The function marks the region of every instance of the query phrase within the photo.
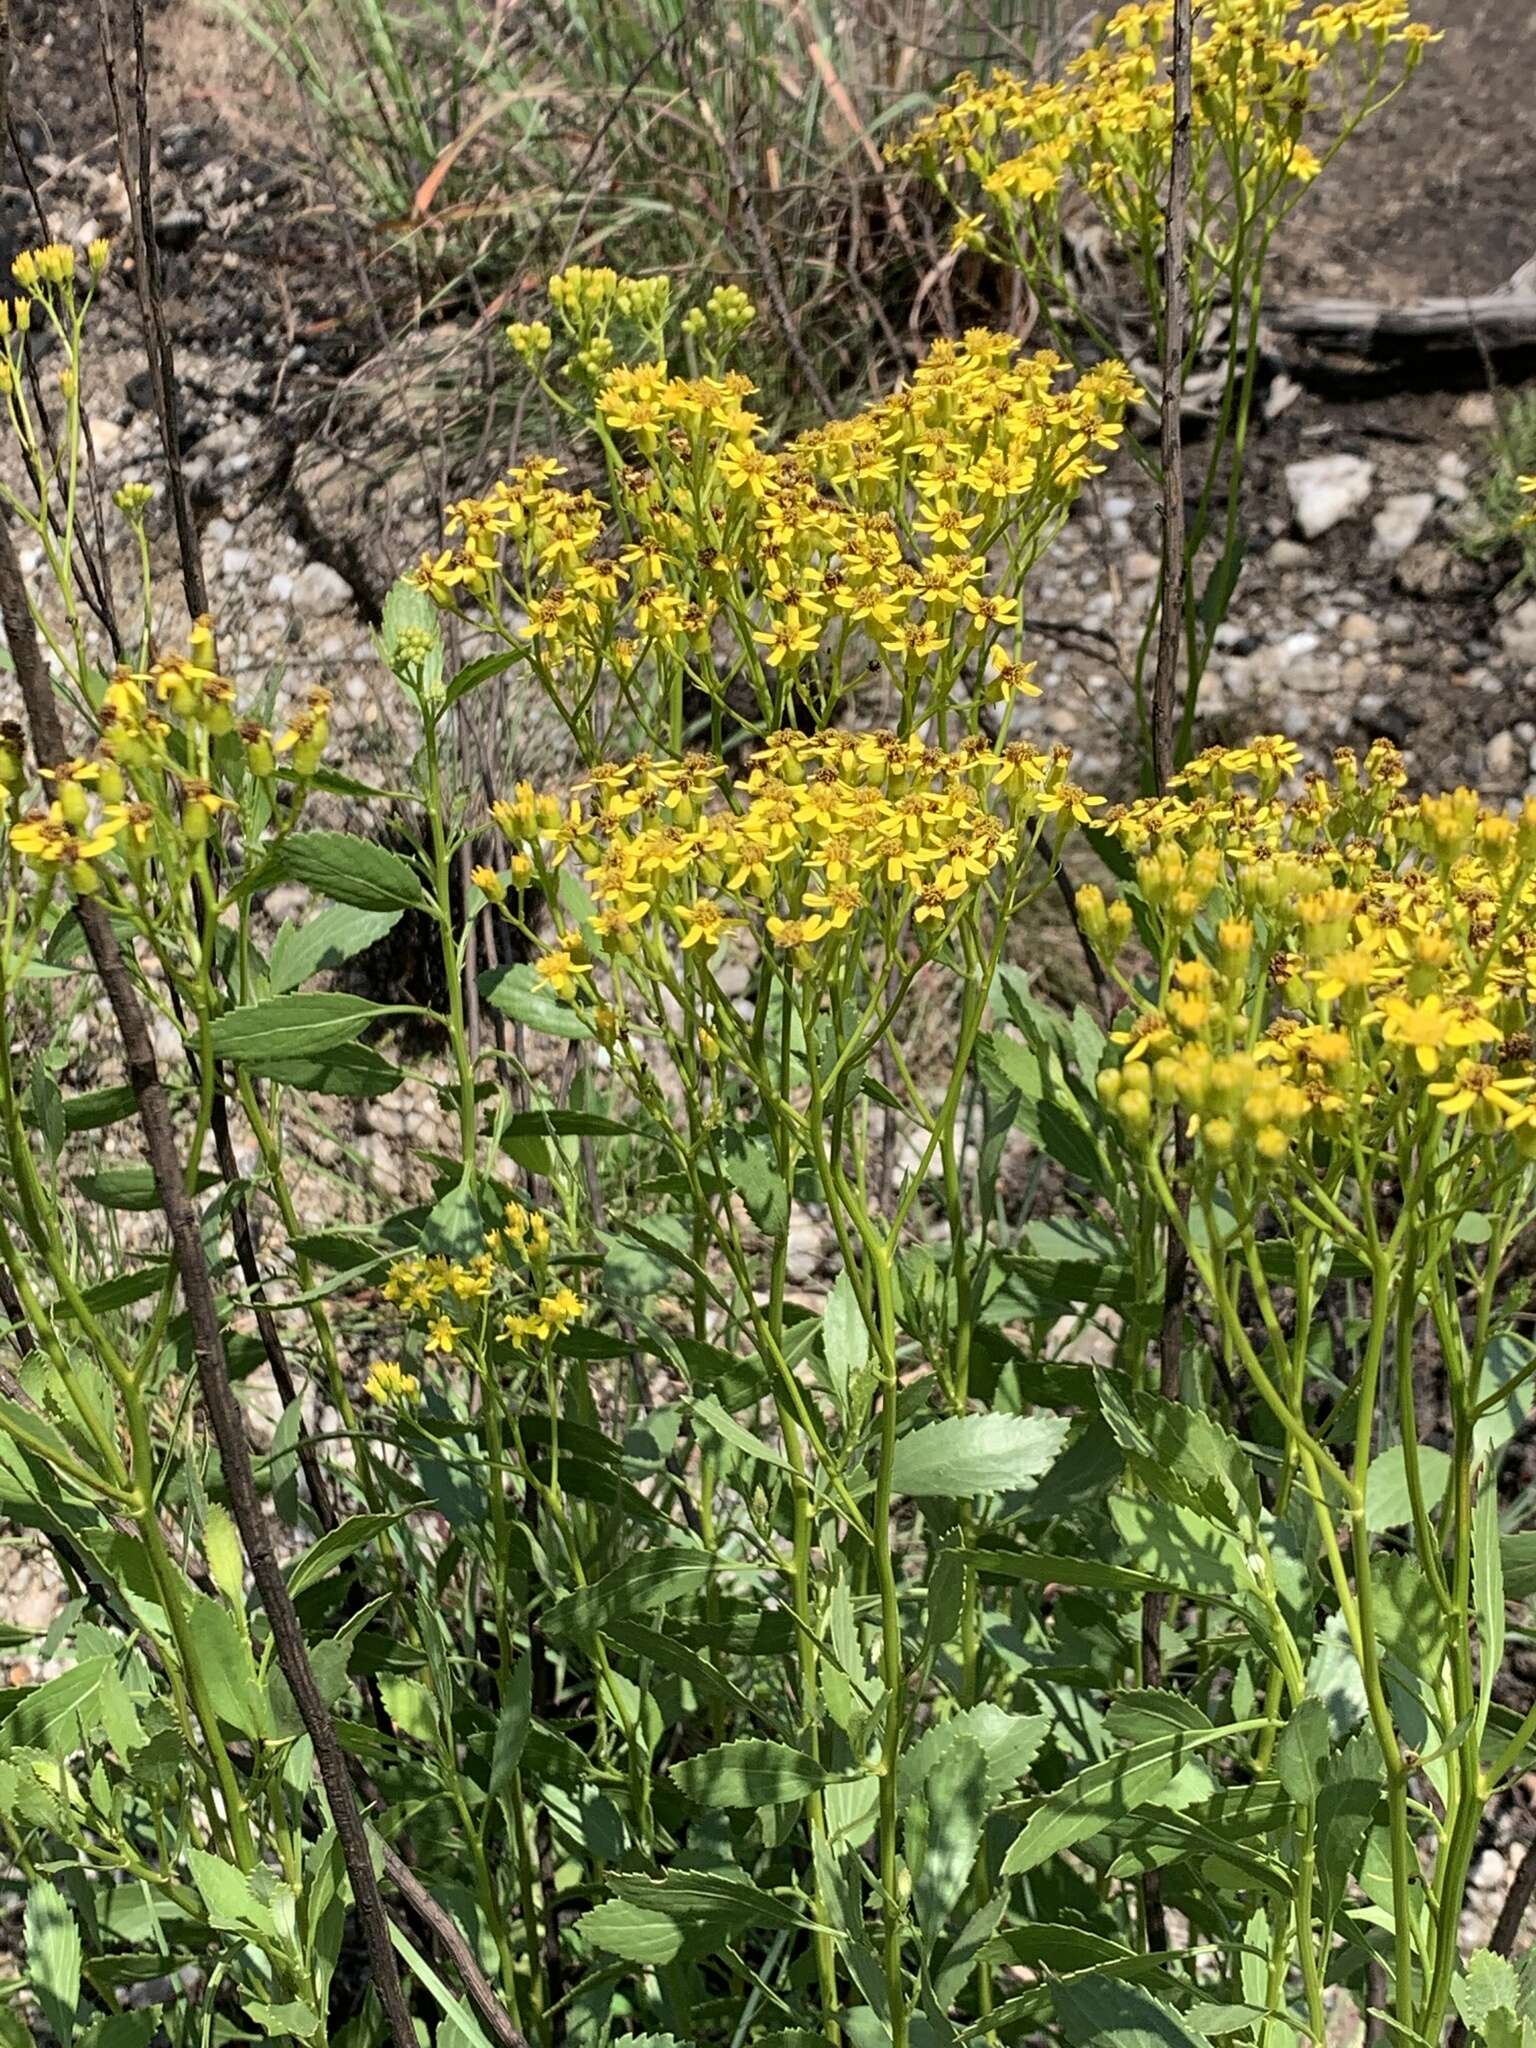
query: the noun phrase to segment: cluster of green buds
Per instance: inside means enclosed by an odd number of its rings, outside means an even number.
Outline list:
[[[756,307],[745,292],[736,285],[723,285],[715,288],[703,306],[690,308],[681,321],[682,333],[690,338],[698,338],[711,331],[727,342],[735,340],[749,328],[756,316]]]

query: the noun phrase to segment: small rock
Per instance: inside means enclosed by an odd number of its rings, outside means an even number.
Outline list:
[[[1380,555],[1397,558],[1418,541],[1434,509],[1435,494],[1429,490],[1390,495],[1372,521],[1374,550]]]
[[[321,562],[311,562],[293,579],[291,601],[297,610],[309,616],[325,616],[352,606],[354,600],[349,586],[336,570]]]
[[[1523,776],[1527,750],[1519,744],[1513,732],[1505,730],[1496,734],[1485,744],[1483,758],[1483,772],[1487,781],[1499,787],[1511,786],[1518,776]]]
[[[273,573],[269,581],[267,594],[272,603],[284,606],[292,599],[296,578],[284,570]]]
[[[1536,664],[1536,596],[1525,600],[1498,625],[1498,639],[1506,652],[1520,662]]]
[[[1374,480],[1374,466],[1362,457],[1341,453],[1299,461],[1286,466],[1285,479],[1297,528],[1308,539],[1316,538],[1359,510],[1368,501]]]
[[[222,550],[220,561],[221,574],[227,579],[234,580],[247,574],[254,565],[256,559],[251,550],[230,544]]]
[[[1488,580],[1486,568],[1438,542],[1421,539],[1409,547],[1398,557],[1393,570],[1393,580],[1398,589],[1413,597],[1467,597],[1485,588]]]
[[[109,457],[122,441],[125,429],[114,420],[101,416],[92,416],[89,422],[89,432],[97,457],[104,460]]]
[[[1301,542],[1289,537],[1282,537],[1274,542],[1268,551],[1267,559],[1276,568],[1281,570],[1305,567],[1311,559],[1308,549]]]
[[[1375,620],[1367,614],[1356,611],[1345,617],[1339,627],[1339,637],[1349,643],[1363,645],[1375,642],[1379,637],[1379,628]]]
[[[1456,407],[1454,416],[1458,425],[1476,429],[1492,429],[1497,423],[1497,410],[1493,395],[1487,392],[1471,393],[1462,398]]]
[[[1106,498],[1103,505],[1103,511],[1106,518],[1123,520],[1129,518],[1135,510],[1135,500],[1128,496],[1116,495]]]
[[[1125,571],[1128,581],[1135,583],[1150,581],[1159,575],[1161,568],[1160,557],[1148,551],[1138,549],[1128,556],[1125,565]]]

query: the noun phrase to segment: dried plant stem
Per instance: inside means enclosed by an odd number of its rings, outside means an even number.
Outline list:
[[[1164,307],[1161,376],[1162,573],[1156,662],[1151,703],[1152,766],[1156,790],[1163,792],[1174,770],[1175,698],[1187,579],[1181,415],[1187,311],[1187,223],[1192,115],[1192,37],[1191,0],[1175,0],[1172,37],[1173,134],[1166,210],[1163,273]]]
[[[113,115],[119,168],[129,201],[135,256],[135,278],[155,412],[159,426],[176,529],[184,595],[190,617],[197,618],[208,612],[207,587],[181,459],[179,406],[173,349],[164,310],[164,287],[155,232],[145,30],[143,0],[132,0],[131,15],[135,68],[131,156],[129,122],[119,78],[109,0],[98,0],[100,38],[105,76]]]
[[[1175,769],[1175,701],[1187,577],[1181,429],[1181,408],[1187,304],[1187,222],[1192,114],[1192,0],[1175,0],[1172,36],[1173,129],[1166,211],[1163,276],[1164,296],[1161,409],[1162,561],[1157,651],[1151,703],[1152,772],[1156,791],[1166,791]],[[1181,1233],[1169,1227],[1165,1241],[1165,1282],[1157,1345],[1159,1395],[1166,1401],[1177,1400],[1181,1387],[1184,1310],[1188,1261]],[[1141,1680],[1150,1687],[1161,1684],[1161,1632],[1167,1599],[1154,1592],[1143,1600],[1141,1623]],[[1143,1930],[1149,1949],[1164,1950],[1168,1944],[1159,1872],[1148,1871],[1142,1884]],[[1174,1128],[1174,1165],[1182,1167],[1188,1152],[1187,1126],[1181,1114]],[[1180,1198],[1187,1211],[1188,1194],[1179,1173]]]
[[[272,1632],[277,1658],[314,1748],[316,1763],[342,1848],[369,1954],[372,1976],[396,2048],[415,2048],[415,2035],[397,1968],[390,1930],[344,1753],[314,1674],[297,1615],[272,1547],[241,1415],[227,1370],[217,1305],[197,1217],[186,1188],[148,1023],[106,911],[87,895],[78,900],[79,921],[115,1019],[161,1209],[166,1219],[191,1330],[200,1394],[221,1458],[228,1500]],[[0,524],[0,610],[39,765],[53,768],[69,756],[9,529]]]

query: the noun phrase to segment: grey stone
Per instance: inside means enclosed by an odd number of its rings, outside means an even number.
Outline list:
[[[1498,624],[1498,638],[1505,651],[1520,662],[1536,664],[1536,597],[1526,599]]]
[[[1388,557],[1398,557],[1419,540],[1434,508],[1435,496],[1430,490],[1390,495],[1372,520],[1374,550],[1379,554]]]
[[[326,563],[310,562],[293,580],[291,600],[296,610],[310,617],[327,616],[343,609],[350,609],[354,602],[352,591],[343,577]]]
[[[1296,526],[1305,538],[1316,538],[1360,510],[1368,500],[1374,480],[1374,466],[1362,457],[1340,453],[1308,459],[1286,465],[1285,479]]]

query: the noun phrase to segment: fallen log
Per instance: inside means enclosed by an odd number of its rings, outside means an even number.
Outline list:
[[[1496,353],[1536,348],[1536,295],[1503,290],[1472,297],[1428,297],[1400,305],[1362,299],[1321,299],[1278,306],[1267,313],[1266,322],[1272,333],[1315,350],[1379,359],[1401,359],[1429,353]]]

